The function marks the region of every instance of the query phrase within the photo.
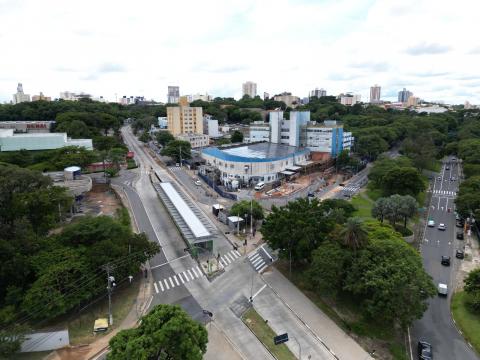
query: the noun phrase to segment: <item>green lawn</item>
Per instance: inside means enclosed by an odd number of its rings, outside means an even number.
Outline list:
[[[370,198],[366,192],[362,192],[352,198],[351,200],[351,204],[357,209],[354,214],[354,216],[359,217],[363,219],[371,219],[371,211],[374,205],[374,201],[370,199]]]
[[[451,307],[453,317],[458,325],[462,331],[466,339],[470,342],[477,352],[480,352],[480,315],[470,312],[465,303],[466,293],[463,291],[454,294],[452,298]]]
[[[262,317],[252,308],[251,308],[242,316],[242,320],[270,352],[279,360],[295,360],[296,358],[288,348],[285,343],[279,345],[275,345],[273,340],[274,336],[279,335],[274,333],[274,332],[268,325]]]

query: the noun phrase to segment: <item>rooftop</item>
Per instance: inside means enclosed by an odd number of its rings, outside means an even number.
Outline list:
[[[291,146],[267,142],[261,142],[259,143],[247,144],[238,146],[223,148],[210,147],[202,150],[202,153],[216,157],[224,160],[231,161],[256,162],[266,162],[288,158],[297,155],[309,152],[309,150],[307,149]]]

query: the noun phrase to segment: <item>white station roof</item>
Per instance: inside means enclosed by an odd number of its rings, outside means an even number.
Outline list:
[[[159,184],[163,190],[177,210],[193,234],[197,238],[202,238],[207,237],[211,235],[210,233],[203,224],[193,212],[187,204],[181,197],[176,190],[169,182],[162,183]]]

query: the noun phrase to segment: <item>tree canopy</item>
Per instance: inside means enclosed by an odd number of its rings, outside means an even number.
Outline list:
[[[172,360],[201,360],[206,351],[208,336],[206,329],[201,325],[189,317],[188,314],[177,305],[167,305],[161,304],[154,307],[151,312],[142,317],[140,325],[136,328],[121,331],[110,340],[110,351],[107,356],[107,360],[139,359],[137,360],[155,360],[159,359]]]
[[[161,154],[165,156],[168,156],[174,159],[178,162],[181,160],[190,159],[191,157],[191,145],[188,141],[178,140],[172,140],[162,149]]]

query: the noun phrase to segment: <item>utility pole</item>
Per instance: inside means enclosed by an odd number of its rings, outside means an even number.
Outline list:
[[[113,289],[116,285],[115,282],[115,278],[111,275],[110,275],[113,270],[114,270],[115,266],[110,264],[106,264],[101,267],[107,272],[107,289],[108,293],[109,311],[109,326],[113,325],[113,319],[111,303],[111,294]]]
[[[180,163],[180,167],[182,167],[182,157],[181,148],[181,144],[179,147],[179,153]]]
[[[253,236],[253,199],[251,199],[250,204],[250,223],[251,221],[250,232],[252,238]]]

